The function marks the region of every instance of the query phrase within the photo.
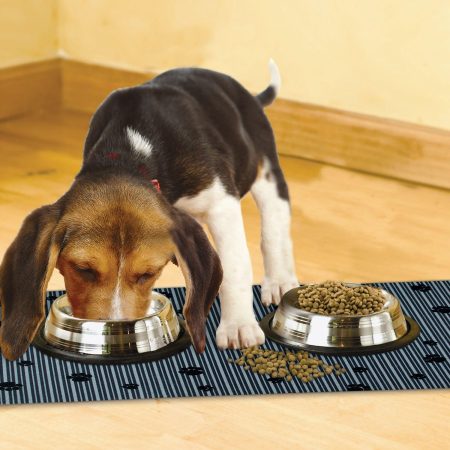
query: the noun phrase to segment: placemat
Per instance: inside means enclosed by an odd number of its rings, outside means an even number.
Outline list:
[[[421,329],[421,334],[416,340],[407,346],[395,351],[365,356],[334,357],[321,355],[320,358],[329,364],[339,363],[348,370],[345,374],[339,376],[329,375],[305,384],[296,378],[290,382],[258,375],[226,361],[229,357],[235,358],[241,353],[235,350],[219,351],[214,342],[215,331],[219,322],[220,303],[215,301],[207,322],[207,348],[204,354],[198,354],[190,347],[181,353],[162,360],[144,363],[117,365],[92,365],[62,360],[45,355],[33,346],[17,361],[0,360],[0,404],[71,402],[105,400],[246,395],[275,394],[293,394],[317,392],[365,391],[449,388],[450,384],[449,368],[450,318],[450,281],[423,281],[414,282],[369,283],[391,292],[400,299],[405,315],[415,318]],[[177,312],[181,314],[185,293],[184,287],[154,289],[171,299]],[[260,286],[256,284],[253,288],[255,310],[258,320],[275,308],[264,308],[260,301]],[[48,291],[46,310],[56,298],[66,291]],[[283,347],[267,339],[264,348],[281,351]]]

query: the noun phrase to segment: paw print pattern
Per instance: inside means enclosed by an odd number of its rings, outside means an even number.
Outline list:
[[[425,375],[421,373],[414,373],[409,376],[414,379],[419,380],[427,378],[426,375]]]
[[[207,392],[211,391],[215,389],[214,386],[208,385],[200,385],[196,387],[202,392]]]
[[[274,377],[276,378],[270,377],[268,378],[268,382],[275,384],[279,384],[282,383],[283,379],[284,378],[278,377]]]
[[[450,313],[450,306],[446,306],[440,305],[442,306],[434,306],[432,309],[432,311],[433,313],[448,314]]]
[[[0,390],[3,391],[15,391],[20,389],[23,385],[19,383],[12,382],[6,381],[8,382],[0,382]]]
[[[24,367],[28,367],[33,365],[35,364],[31,361],[27,360],[22,360],[17,363],[18,365]]]
[[[76,383],[91,381],[92,375],[82,372],[78,373],[74,373],[71,375],[66,377]]]
[[[139,388],[139,384],[135,383],[127,383],[123,385],[122,384],[122,388],[129,390],[137,390]]]
[[[422,283],[418,283],[411,286],[411,289],[415,291],[426,292],[430,291],[431,289],[431,287],[426,285]]]
[[[368,386],[363,384],[351,384],[347,385],[347,390],[350,391],[369,391],[372,389]]]
[[[80,364],[56,358],[49,362],[45,353],[36,353],[33,347],[16,361],[10,362],[0,358],[0,403],[40,403],[46,401],[46,392],[53,392],[51,401],[72,401],[118,399],[176,397],[186,392],[193,397],[213,397],[224,394],[229,390],[221,387],[234,382],[233,391],[236,395],[252,394],[256,395],[276,392],[335,391],[366,391],[404,389],[441,389],[446,387],[446,379],[450,358],[445,350],[448,346],[448,320],[450,311],[449,282],[413,281],[398,285],[405,301],[405,307],[409,305],[416,312],[413,316],[423,313],[422,322],[428,325],[409,348],[397,358],[395,353],[391,353],[393,364],[381,373],[377,365],[378,357],[343,358],[343,365],[348,368],[347,376],[341,377],[334,382],[323,382],[319,379],[317,383],[305,385],[295,379],[291,384],[285,378],[271,377],[271,373],[260,377],[248,371],[248,376],[236,374],[234,369],[239,370],[246,368],[229,365],[237,356],[237,350],[221,352],[211,343],[207,360],[200,358],[190,348],[186,353],[159,360],[156,364],[152,361],[139,361],[139,365],[115,365],[112,376],[108,365],[91,366],[84,361]],[[156,288],[155,291],[172,300],[178,316],[183,314],[183,298],[186,288]],[[65,291],[54,291],[46,296],[46,308],[50,308],[53,301],[62,295]],[[212,317],[213,325],[217,319],[220,305],[215,303]],[[255,312],[262,317],[267,313],[258,303]],[[400,374],[394,370],[402,361],[406,362]],[[155,377],[141,378],[141,373],[153,373]],[[258,299],[260,288],[253,288],[254,297]],[[158,382],[164,378],[163,385]],[[281,349],[274,344],[274,349]]]
[[[196,376],[200,375],[204,373],[204,370],[200,367],[194,366],[190,366],[188,367],[184,367],[179,370],[180,375],[181,374],[184,374],[190,376]]]
[[[446,361],[446,358],[441,355],[437,354],[426,354],[424,358],[425,362],[430,363],[441,363]]]

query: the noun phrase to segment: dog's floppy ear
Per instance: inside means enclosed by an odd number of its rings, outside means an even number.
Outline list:
[[[186,283],[186,301],[183,311],[187,327],[195,349],[200,353],[204,351],[206,345],[205,324],[209,310],[218,292],[222,279],[223,273],[219,257],[209,241],[200,224],[189,215],[181,211],[173,209],[172,214],[174,225],[171,231],[172,238],[176,246],[175,252],[176,260],[183,273]]]
[[[55,204],[41,207],[26,217],[17,236],[5,253],[0,269],[0,300],[2,308],[2,317],[0,329],[0,345],[2,354],[9,360],[15,360],[26,351],[45,315],[44,311],[46,287],[55,266],[60,246],[56,243],[54,232],[59,216],[59,207]]]

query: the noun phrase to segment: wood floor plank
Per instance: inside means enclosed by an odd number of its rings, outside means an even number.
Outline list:
[[[450,412],[449,391],[326,394],[285,396],[104,402],[63,405],[2,406],[1,427],[2,431],[1,448],[46,448],[64,443],[69,450],[81,447],[102,449],[106,447],[188,449],[273,448],[346,448],[443,449],[448,443],[449,432],[447,423]],[[281,161],[291,192],[293,220],[292,230],[298,277],[304,281],[320,281],[326,279],[357,281],[381,281],[448,278],[450,263],[450,195],[447,191],[365,174],[296,158],[282,157]],[[0,257],[14,238],[23,219],[34,208],[53,202],[66,191],[80,166],[83,143],[89,120],[88,114],[56,110],[45,114],[37,114],[0,123]],[[253,266],[255,283],[261,280],[263,268],[259,245],[260,224],[257,209],[249,196],[243,199],[244,220]],[[159,286],[184,284],[179,268],[172,265],[163,273]],[[50,289],[64,288],[61,276],[55,272],[49,284]],[[66,445],[65,438],[69,433],[73,440]]]

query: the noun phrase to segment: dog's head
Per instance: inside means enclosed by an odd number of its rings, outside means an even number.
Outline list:
[[[205,320],[222,280],[222,270],[219,259],[202,228],[195,219],[173,207],[152,188],[135,183],[125,177],[116,179],[80,180],[55,204],[42,207],[32,212],[25,220],[16,238],[6,252],[0,270],[0,299],[2,306],[2,322],[0,328],[0,344],[3,355],[13,361],[25,352],[44,318],[45,291],[52,272],[56,266],[64,277],[68,297],[76,317],[96,319],[120,319],[143,317],[148,310],[153,286],[166,264],[171,260],[179,265],[185,277],[187,289],[184,316],[196,350],[200,352],[205,349]]]

